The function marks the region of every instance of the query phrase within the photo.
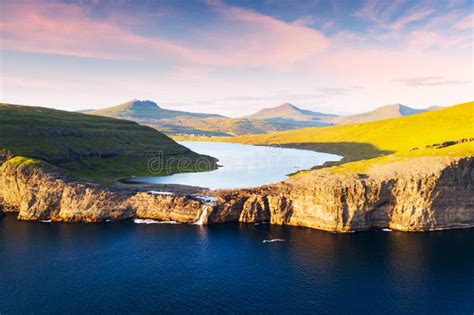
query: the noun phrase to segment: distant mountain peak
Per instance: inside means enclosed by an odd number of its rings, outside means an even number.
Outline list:
[[[432,111],[442,109],[445,107],[439,106],[434,105],[427,108],[428,111]]]
[[[401,116],[405,116],[423,112],[427,111],[424,109],[418,109],[410,107],[409,106],[398,103],[398,104],[385,105],[377,108],[371,112],[376,113],[383,113],[390,114],[388,113],[396,114]]]
[[[284,103],[278,106],[274,107],[274,109],[287,109],[298,110],[299,108],[294,105],[290,103]]]
[[[383,105],[374,109],[374,111],[392,110],[398,110],[403,107],[408,107],[399,103],[395,103],[397,104],[393,104]]]
[[[283,103],[283,104],[273,107],[265,108],[256,113],[256,114],[261,113],[267,113],[284,114],[294,112],[300,112],[301,110],[297,107],[289,103]]]
[[[154,102],[149,100],[144,100],[134,99],[124,104],[127,107],[131,109],[151,109],[155,108],[156,109],[160,108],[157,103]]]
[[[332,122],[336,124],[342,124],[355,123],[393,118],[401,117],[416,114],[422,113],[427,111],[427,109],[421,109],[413,108],[399,103],[395,104],[386,105],[379,107],[371,111],[359,114],[345,116],[341,116],[333,119]]]
[[[90,114],[109,117],[122,118],[133,120],[139,122],[148,124],[153,121],[157,121],[163,119],[174,119],[178,117],[209,118],[224,117],[216,114],[197,113],[172,110],[160,107],[157,103],[150,100],[145,100],[133,99],[123,104],[87,112]]]
[[[331,115],[302,109],[290,103],[287,102],[280,105],[273,107],[263,109],[250,116],[246,116],[246,118],[255,119],[282,119],[303,120],[301,121],[310,120],[319,120],[323,117],[330,116],[335,116]]]

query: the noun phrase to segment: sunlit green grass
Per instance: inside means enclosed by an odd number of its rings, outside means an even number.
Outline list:
[[[233,142],[247,144],[291,146],[338,154],[344,156],[340,167],[333,169],[337,171],[344,171],[353,172],[366,170],[372,165],[409,157],[426,156],[474,156],[474,142],[467,140],[474,139],[474,102],[468,102],[443,109],[404,117],[371,122],[327,127],[311,128],[260,135],[220,138],[202,138],[200,140]],[[466,139],[467,142],[448,146],[443,148],[427,147],[449,141],[456,141]]]
[[[197,171],[196,166],[191,163],[179,169],[177,167],[178,160],[185,158],[195,163],[200,158],[208,159],[212,168],[215,168],[215,159],[197,154],[178,144],[163,134],[149,127],[142,126],[134,122],[43,108],[35,107],[0,104],[0,148],[9,151],[11,155],[44,161],[52,165],[58,166],[80,179],[97,181],[103,183],[113,183],[118,177],[162,175],[182,171]],[[167,168],[161,172],[150,172],[148,165],[149,160],[158,157],[163,153],[163,163],[169,161]]]

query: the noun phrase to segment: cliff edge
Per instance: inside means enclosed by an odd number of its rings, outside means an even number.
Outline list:
[[[346,232],[367,230],[373,228],[387,228],[404,231],[426,231],[470,227],[474,227],[474,158],[432,157],[421,157],[375,166],[365,174],[339,174],[327,169],[310,172],[294,177],[280,183],[251,190],[233,191],[221,191],[217,193],[224,201],[216,209],[210,221],[214,222],[231,221],[252,222],[267,221],[271,223],[310,227],[329,231]]]
[[[18,212],[18,218],[24,220],[46,220],[72,222],[98,222],[135,218],[205,224],[227,222],[268,222],[275,224],[301,226],[336,232],[364,231],[373,228],[387,228],[403,231],[426,231],[474,227],[474,157],[419,157],[374,166],[364,174],[352,174],[336,173],[329,169],[316,170],[292,177],[282,182],[253,189],[209,191],[209,199],[202,196],[141,191],[130,188],[116,188],[89,183],[78,182],[61,173],[60,169],[35,165],[19,158],[10,158],[0,166],[0,210],[7,212]]]

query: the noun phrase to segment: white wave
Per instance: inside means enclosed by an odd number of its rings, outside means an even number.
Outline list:
[[[279,242],[283,242],[286,240],[284,239],[271,239],[267,240],[264,240],[261,242],[266,243]]]
[[[393,230],[388,228],[383,228],[382,231],[389,232],[391,232]]]
[[[40,222],[46,223],[50,223],[53,221],[50,219],[48,220],[40,220]]]
[[[137,218],[132,221],[137,224],[180,224],[180,222],[174,221],[161,221],[150,219],[137,219]]]
[[[147,193],[151,195],[174,195],[174,193],[165,191],[148,191]]]

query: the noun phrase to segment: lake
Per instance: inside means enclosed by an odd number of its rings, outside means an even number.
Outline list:
[[[212,142],[183,141],[179,143],[198,153],[216,157],[222,167],[210,172],[173,174],[169,176],[149,177],[138,177],[127,179],[128,182],[153,184],[180,184],[215,189],[248,188],[276,182],[286,179],[289,174],[314,167],[328,161],[339,161],[342,157],[337,155],[306,150],[275,147]]]
[[[247,224],[227,224],[208,226],[199,226],[180,224],[138,224],[128,221],[105,224],[83,224],[20,222],[11,214],[0,219],[0,313],[85,313],[218,312],[231,311],[278,313],[395,313],[445,314],[449,313],[472,314],[474,310],[474,229],[426,233],[412,233],[373,231],[349,234],[337,234],[302,228]],[[263,242],[277,239],[281,241]]]

